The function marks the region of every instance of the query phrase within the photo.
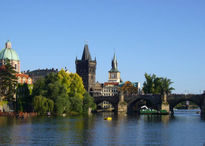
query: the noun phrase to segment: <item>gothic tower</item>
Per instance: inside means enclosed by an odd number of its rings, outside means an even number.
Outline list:
[[[89,92],[95,91],[94,90],[95,86],[96,72],[96,59],[94,60],[91,59],[91,57],[87,43],[86,45],[85,43],[84,48],[83,54],[81,60],[76,59],[75,64],[76,62],[76,73],[80,76],[82,77],[83,82],[85,89]]]
[[[109,82],[116,82],[120,83],[120,73],[118,69],[118,64],[115,53],[114,56],[112,60],[111,66],[112,66],[111,70],[109,72]]]

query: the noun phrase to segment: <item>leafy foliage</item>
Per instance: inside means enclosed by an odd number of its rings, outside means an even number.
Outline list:
[[[124,85],[121,87],[120,86],[120,91],[122,91],[126,94],[130,95],[137,94],[138,93],[138,89],[139,88],[135,87],[134,86],[130,81],[126,81]]]
[[[65,113],[69,113],[70,111],[70,107],[71,105],[68,95],[64,94],[66,95],[61,94],[63,95],[58,96],[55,103],[55,110],[58,115],[61,114]]]
[[[175,89],[174,88],[169,86],[173,83],[170,79],[164,78],[162,78],[161,81],[161,94],[164,93],[168,94],[166,95],[171,94],[171,91]]]
[[[34,111],[38,113],[39,114],[43,115],[47,113],[48,112],[52,112],[54,107],[54,102],[52,100],[45,98],[47,97],[39,96],[35,96],[34,99],[34,103],[33,101],[34,105]]]
[[[86,112],[87,112],[89,108],[92,108],[94,111],[96,108],[96,104],[94,103],[94,99],[90,96],[88,92],[87,91],[84,95],[83,102],[83,111]]]
[[[13,101],[15,93],[16,93],[17,79],[16,74],[15,76],[16,72],[17,71],[15,71],[13,66],[10,64],[10,60],[7,59],[5,62],[5,65],[0,68],[0,100],[2,100]]]
[[[86,95],[86,107],[88,106],[92,106],[94,105],[94,101],[89,98],[93,98],[91,97],[87,97],[87,94],[84,94],[86,90],[84,89],[83,82],[79,75],[65,72],[63,69],[60,71],[56,74],[52,73],[47,76],[44,78],[40,79],[34,84],[33,93],[33,97],[37,98],[35,102],[36,102],[35,106],[34,107],[35,111],[40,111],[40,113],[42,113],[46,110],[41,110],[46,106],[39,101],[43,100],[42,101],[45,99],[39,99],[41,96],[54,102],[54,110],[53,110],[56,114],[60,115],[64,113],[70,113],[74,112],[77,113],[81,113],[88,108],[84,108],[84,96]],[[42,109],[38,106],[36,104],[39,103],[42,108]],[[88,104],[87,100],[89,100]]]
[[[146,72],[145,74],[145,78],[146,80],[143,85],[143,90],[145,94],[162,94],[166,93],[167,94],[171,94],[171,91],[175,89],[172,87],[170,87],[173,82],[171,82],[171,80],[167,78],[158,77],[154,74],[152,75],[148,75]]]
[[[29,88],[30,85],[29,85],[25,83],[23,84],[18,84],[16,96],[17,101],[16,104],[16,110],[18,111],[27,112],[31,112],[32,110],[32,101],[31,92]]]

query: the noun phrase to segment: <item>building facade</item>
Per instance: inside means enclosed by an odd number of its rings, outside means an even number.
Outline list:
[[[20,73],[21,74],[16,74],[17,80],[19,84],[25,84],[23,83],[29,84],[29,85],[33,83],[32,80],[32,79],[29,75]]]
[[[119,85],[118,87],[119,83],[115,82],[105,82],[102,90],[102,96],[114,96],[118,94],[118,93]]]
[[[41,78],[43,78],[49,74],[52,73],[58,73],[58,69],[57,69],[51,68],[53,69],[39,69],[31,71],[27,70],[29,71],[23,72],[28,75],[32,78],[33,82],[34,83]]]
[[[76,57],[75,65],[76,63],[76,73],[82,78],[85,89],[90,93],[93,93],[95,91],[96,77],[96,63],[97,65],[96,59],[94,60],[92,60],[89,50],[88,44],[86,44],[85,43],[84,48],[83,54],[81,59],[79,61]]]

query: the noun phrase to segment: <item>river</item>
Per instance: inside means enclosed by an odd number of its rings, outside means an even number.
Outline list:
[[[205,121],[194,111],[179,111],[175,111],[175,117],[165,116],[143,115],[139,116],[135,115],[122,116],[117,116],[112,113],[102,113],[94,114],[91,116],[82,116],[60,117],[56,118],[52,117],[40,117],[25,119],[20,119],[4,117],[0,117],[0,145],[23,145],[28,146],[35,145],[57,145],[61,146],[66,145],[87,145],[89,146],[112,145],[116,146],[121,145],[146,145],[179,146],[203,146],[205,143]],[[114,120],[110,121],[105,121],[103,117],[112,116]]]

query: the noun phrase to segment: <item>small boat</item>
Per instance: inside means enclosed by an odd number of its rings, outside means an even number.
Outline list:
[[[108,120],[108,121],[112,120],[112,117],[107,117],[105,118],[104,119],[104,120]]]
[[[197,110],[196,114],[200,114],[202,112],[198,111]]]

